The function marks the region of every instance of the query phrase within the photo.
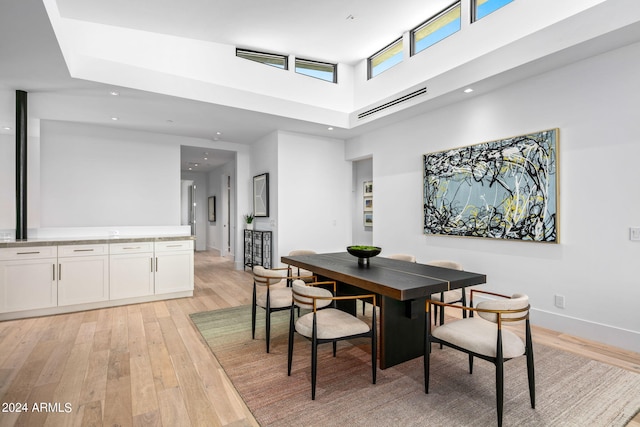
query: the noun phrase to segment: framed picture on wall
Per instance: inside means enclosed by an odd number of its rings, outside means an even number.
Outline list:
[[[363,207],[364,211],[373,211],[373,197],[369,196],[363,198]]]
[[[448,235],[541,242],[558,243],[558,129],[556,128],[423,155],[424,172],[424,234]]]
[[[215,222],[216,220],[216,198],[215,196],[212,196],[208,197],[208,221],[211,222]]]
[[[254,217],[269,217],[269,173],[265,173],[260,175],[254,176],[253,181],[253,207],[254,211],[253,213]]]
[[[363,196],[372,196],[373,190],[373,182],[371,181],[365,181],[363,185]]]
[[[365,212],[364,214],[364,218],[363,222],[365,227],[372,227],[373,223],[373,218],[372,220],[373,214],[372,212]]]

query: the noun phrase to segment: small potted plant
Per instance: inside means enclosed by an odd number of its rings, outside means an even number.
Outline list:
[[[251,214],[246,214],[245,213],[244,218],[246,225],[246,229],[251,230],[253,230],[253,224],[254,216]]]

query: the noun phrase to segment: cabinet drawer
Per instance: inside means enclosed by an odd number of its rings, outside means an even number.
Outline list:
[[[92,245],[90,244],[88,245],[63,245],[58,247],[58,257],[73,257],[84,256],[107,255],[108,253],[108,244],[96,244]]]
[[[48,258],[57,257],[57,246],[35,246],[33,247],[28,247],[0,248],[0,260],[10,260],[31,259]]]
[[[155,242],[155,252],[168,252],[186,250],[193,250],[194,246],[193,245],[193,240],[181,240],[177,241]]]
[[[113,254],[138,253],[142,253],[153,252],[154,248],[154,242],[134,242],[132,243],[124,243],[110,244],[110,253]]]

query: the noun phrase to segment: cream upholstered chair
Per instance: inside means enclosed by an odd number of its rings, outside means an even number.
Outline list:
[[[372,327],[368,324],[355,316],[335,308],[334,300],[369,299],[375,307],[375,295],[335,296],[336,282],[320,282],[308,283],[299,279],[292,282],[292,293],[293,303],[290,309],[289,345],[288,350],[288,375],[291,375],[294,342],[294,331],[298,333],[311,341],[311,390],[312,400],[315,400],[317,370],[317,348],[319,344],[331,342],[333,346],[333,356],[336,356],[336,341],[351,339],[359,337],[371,337],[371,347],[372,383],[376,384],[377,358],[377,343],[376,312],[373,310]],[[310,312],[295,319],[295,307],[312,310]],[[333,286],[331,291],[318,286]]]
[[[301,277],[309,277],[313,276],[313,273],[307,270],[294,266],[290,266],[292,270],[292,274]],[[309,255],[313,255],[318,253],[312,250],[294,250],[289,252],[288,256]]]
[[[253,286],[252,323],[252,339],[255,339],[256,315],[257,307],[265,308],[266,316],[266,352],[269,353],[270,349],[270,327],[271,313],[274,312],[288,309],[292,303],[292,297],[291,288],[287,286],[288,281],[298,277],[299,276],[291,276],[291,270],[288,268],[282,268],[266,269],[261,266],[253,266],[253,277],[254,281]],[[258,286],[265,287],[267,291],[258,295],[257,290]]]
[[[456,289],[431,295],[431,299],[449,304],[454,304],[461,303],[463,306],[466,305],[466,292],[464,287],[460,289]],[[448,260],[434,260],[427,263],[429,265],[453,269],[462,271],[463,269],[461,264],[457,262]],[[438,324],[438,307],[436,304],[433,308],[434,318],[434,323]],[[444,324],[444,309],[442,309],[439,316],[440,324]],[[466,317],[466,312],[463,311],[463,317]]]
[[[408,254],[392,254],[387,256],[387,258],[416,263],[416,257],[412,255]]]
[[[535,409],[535,386],[533,352],[529,315],[530,306],[527,295],[515,294],[511,297],[504,295],[473,289],[471,293],[471,307],[451,305],[431,300],[427,300],[427,314],[425,323],[426,337],[425,342],[424,365],[425,393],[429,393],[429,380],[431,343],[439,343],[467,353],[469,357],[469,372],[473,373],[473,358],[477,357],[492,362],[496,367],[496,399],[498,426],[502,425],[503,412],[504,378],[503,365],[505,361],[525,355],[527,359],[527,369],[531,407]],[[435,305],[458,308],[471,312],[469,317],[443,324],[432,329],[428,314],[430,307]],[[521,323],[525,323],[525,342],[514,332],[502,327],[506,323]],[[491,295],[500,299],[480,302],[473,309],[473,299],[474,293]],[[478,316],[474,317],[475,312]]]

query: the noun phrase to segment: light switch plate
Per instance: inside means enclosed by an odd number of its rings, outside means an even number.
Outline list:
[[[632,241],[640,241],[640,227],[630,227],[629,232],[629,239]]]

